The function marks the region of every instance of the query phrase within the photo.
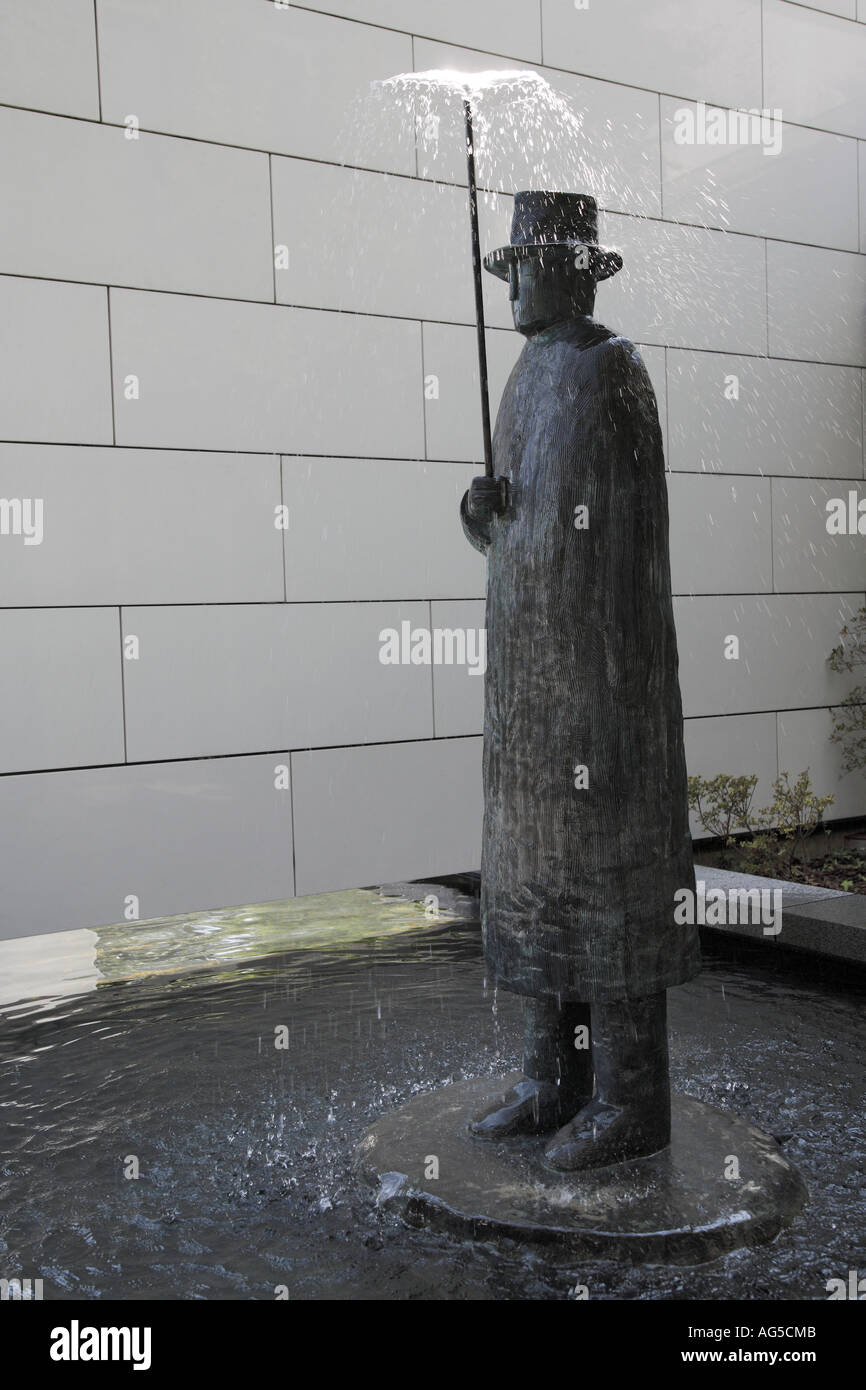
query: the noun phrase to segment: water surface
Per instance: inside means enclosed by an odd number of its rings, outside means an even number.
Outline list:
[[[259,960],[228,960],[213,968],[100,980],[83,995],[15,1004],[0,1015],[0,1275],[43,1278],[45,1298],[272,1299],[279,1284],[295,1299],[567,1299],[576,1281],[589,1285],[590,1298],[825,1299],[826,1281],[866,1267],[863,1099],[863,984],[853,979],[820,982],[710,955],[701,978],[670,993],[674,1085],[697,1098],[735,1111],[777,1137],[811,1189],[807,1212],[769,1248],[734,1253],[701,1269],[629,1268],[599,1262],[561,1270],[534,1253],[515,1258],[398,1226],[357,1188],[353,1150],[371,1119],[417,1092],[456,1078],[512,1070],[519,1057],[518,1001],[486,988],[477,923],[416,921],[399,932],[294,949]],[[129,1156],[139,1160],[138,1180],[123,1177]],[[288,1048],[275,1048],[275,1028],[287,1028]]]

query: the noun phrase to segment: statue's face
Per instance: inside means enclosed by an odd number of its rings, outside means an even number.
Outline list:
[[[586,271],[576,270],[570,257],[541,252],[518,258],[512,263],[509,282],[515,328],[528,337],[557,323],[593,313],[595,294],[595,280]]]

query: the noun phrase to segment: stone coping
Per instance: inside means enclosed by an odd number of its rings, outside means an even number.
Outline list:
[[[775,935],[766,934],[761,923],[740,922],[722,925],[706,924],[703,929],[724,935],[746,937],[777,946],[792,948],[832,959],[866,964],[866,895],[846,892],[703,866],[695,864],[695,881],[704,883],[706,893],[712,888],[750,890],[781,891],[781,930]]]
[[[783,880],[767,878],[695,864],[696,881],[704,883],[706,893],[712,888],[747,890],[782,891],[781,931],[774,935],[766,934],[761,923],[705,924],[702,930],[730,937],[741,937],[809,953],[828,959],[866,965],[866,896]],[[442,906],[464,918],[477,918],[481,876],[476,871],[458,876],[446,887],[433,882],[392,884],[381,891],[418,899],[427,893],[445,895]]]
[[[46,933],[0,941],[0,1015],[8,1007],[43,999],[49,1009],[57,998],[85,994],[107,983],[181,974],[190,971],[229,968],[298,949],[328,949],[409,931],[424,930],[455,915],[448,907],[458,896],[432,884],[428,889],[440,898],[435,913],[425,910],[418,885],[400,897],[368,888],[98,927]]]

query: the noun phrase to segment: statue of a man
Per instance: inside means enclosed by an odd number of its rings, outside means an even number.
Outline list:
[[[697,928],[674,922],[675,890],[694,887],[676,644],[669,567],[667,499],[662,441],[654,392],[635,345],[592,320],[597,282],[621,269],[621,257],[598,248],[596,201],[585,195],[531,192],[516,194],[511,245],[486,257],[486,268],[509,283],[515,327],[528,339],[501,401],[493,443],[496,478],[475,478],[460,507],[465,532],[488,559],[482,910],[486,958],[497,985],[526,997],[523,1078],[471,1124],[479,1137],[553,1132],[544,1152],[552,1166],[567,1172],[654,1154],[671,1139],[665,989],[692,978],[700,969]]]

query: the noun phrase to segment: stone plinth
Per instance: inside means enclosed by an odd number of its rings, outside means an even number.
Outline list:
[[[550,1258],[566,1263],[590,1257],[637,1263],[700,1264],[736,1248],[769,1242],[794,1218],[806,1199],[806,1188],[773,1139],[737,1117],[680,1094],[672,1098],[672,1145],[662,1153],[631,1163],[570,1175],[558,1173],[544,1162],[545,1137],[490,1141],[470,1135],[467,1119],[520,1078],[517,1074],[499,1080],[488,1077],[456,1083],[418,1096],[376,1122],[359,1146],[359,1164],[365,1180],[376,1190],[378,1202],[396,1210],[409,1225],[435,1228],[463,1239],[547,1246]]]

